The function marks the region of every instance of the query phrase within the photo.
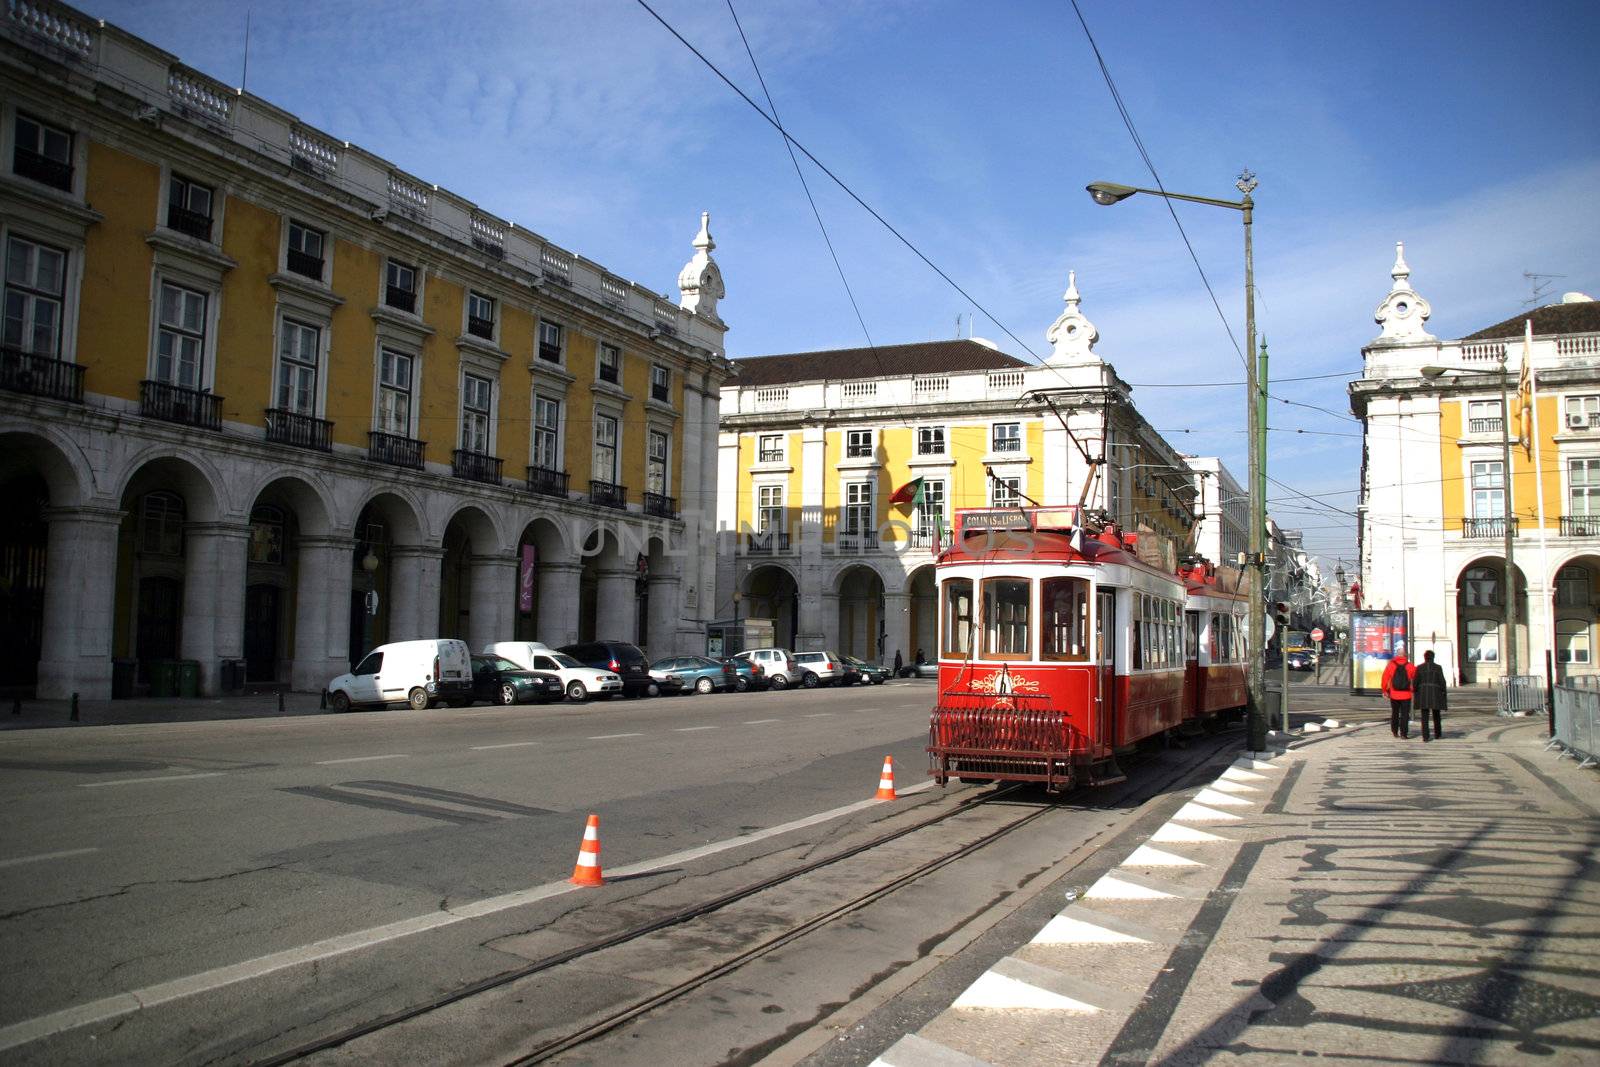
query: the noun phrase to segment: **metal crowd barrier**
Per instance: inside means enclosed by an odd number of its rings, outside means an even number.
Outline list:
[[[1519,675],[1500,679],[1498,696],[1498,714],[1503,716],[1521,712],[1543,712],[1545,708],[1545,678],[1537,675]]]
[[[1547,748],[1557,746],[1562,749],[1562,755],[1569,755],[1580,760],[1580,768],[1600,763],[1600,688],[1593,683],[1582,685],[1564,684],[1556,687],[1554,704],[1555,732]]]

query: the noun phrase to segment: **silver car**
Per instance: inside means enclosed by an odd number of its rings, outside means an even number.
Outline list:
[[[858,679],[858,673],[835,652],[826,650],[818,652],[800,652],[793,656],[802,672],[801,684],[807,688],[823,685],[848,684]]]
[[[804,671],[795,661],[794,655],[785,648],[760,648],[746,650],[738,653],[734,658],[749,661],[760,666],[770,687],[775,690],[782,690],[791,685],[800,684]]]

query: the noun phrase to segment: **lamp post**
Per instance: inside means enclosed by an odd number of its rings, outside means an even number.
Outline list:
[[[1497,375],[1500,380],[1502,407],[1501,417],[1502,459],[1505,508],[1503,517],[1504,551],[1504,581],[1505,675],[1507,679],[1515,676],[1517,668],[1516,611],[1516,591],[1514,573],[1514,524],[1512,467],[1509,428],[1510,413],[1509,398],[1509,377],[1506,353],[1502,350],[1496,371],[1473,368],[1450,368],[1432,365],[1421,367],[1421,375],[1430,380],[1436,380],[1448,373],[1458,374]]]
[[[1139,193],[1241,211],[1244,230],[1247,402],[1247,425],[1249,429],[1249,483],[1252,516],[1248,533],[1249,618],[1248,641],[1250,652],[1247,701],[1248,745],[1252,751],[1265,750],[1267,725],[1263,694],[1263,673],[1265,594],[1262,568],[1265,522],[1265,470],[1263,401],[1256,366],[1252,236],[1253,204],[1251,193],[1258,184],[1254,175],[1246,168],[1235,183],[1243,198],[1235,201],[1148,189],[1107,182],[1094,182],[1085,187],[1096,203],[1108,207]]]

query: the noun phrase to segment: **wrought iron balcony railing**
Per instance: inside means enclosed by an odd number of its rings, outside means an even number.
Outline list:
[[[497,485],[501,484],[502,460],[498,457],[468,450],[457,449],[452,452],[452,474],[457,478]]]
[[[52,159],[33,150],[18,145],[14,153],[14,172],[18,175],[64,191],[71,192],[73,169],[71,164]]]
[[[1464,538],[1474,539],[1483,538],[1504,538],[1506,534],[1506,520],[1502,518],[1488,518],[1484,519],[1464,518],[1462,522],[1462,534]],[[1517,521],[1514,517],[1511,521],[1511,532],[1514,537],[1517,533]]]
[[[671,519],[677,518],[676,499],[670,496],[646,491],[643,495],[642,506],[644,514]]]
[[[332,452],[331,434],[333,422],[282,408],[266,409],[266,437],[269,442],[325,452]]]
[[[416,295],[414,291],[399,288],[392,285],[386,285],[384,301],[387,306],[409,313],[415,313]]]
[[[291,272],[318,281],[323,281],[324,263],[323,259],[295,249],[288,249],[286,256],[286,267]]]
[[[590,501],[596,505],[621,509],[625,509],[627,504],[627,487],[604,481],[590,480]]]
[[[1600,537],[1600,513],[1591,515],[1563,515],[1560,519],[1560,535],[1564,537]]]
[[[146,417],[213,430],[221,430],[220,404],[223,398],[209,392],[186,388],[158,381],[146,380],[141,382],[140,399],[140,412]]]
[[[210,241],[213,219],[208,215],[185,208],[177,204],[170,204],[168,210],[167,226],[171,229],[203,241]]]
[[[84,366],[47,356],[30,353],[12,347],[2,347],[0,351],[0,388],[9,391],[79,403],[83,401]]]
[[[745,553],[753,555],[762,555],[786,552],[790,551],[790,533],[770,528],[769,530],[751,532],[745,535]]]
[[[489,340],[493,340],[494,325],[492,320],[469,316],[467,328],[468,333],[474,336]]]
[[[565,498],[568,494],[569,472],[555,470],[538,466],[527,466],[526,471],[527,490],[535,494]]]
[[[410,469],[420,470],[424,468],[424,461],[426,442],[378,431],[369,431],[369,460]]]

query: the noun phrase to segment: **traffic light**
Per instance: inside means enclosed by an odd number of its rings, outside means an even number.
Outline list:
[[[1290,618],[1289,605],[1285,602],[1274,602],[1273,609],[1274,620],[1277,625],[1287,629],[1290,622]]]

